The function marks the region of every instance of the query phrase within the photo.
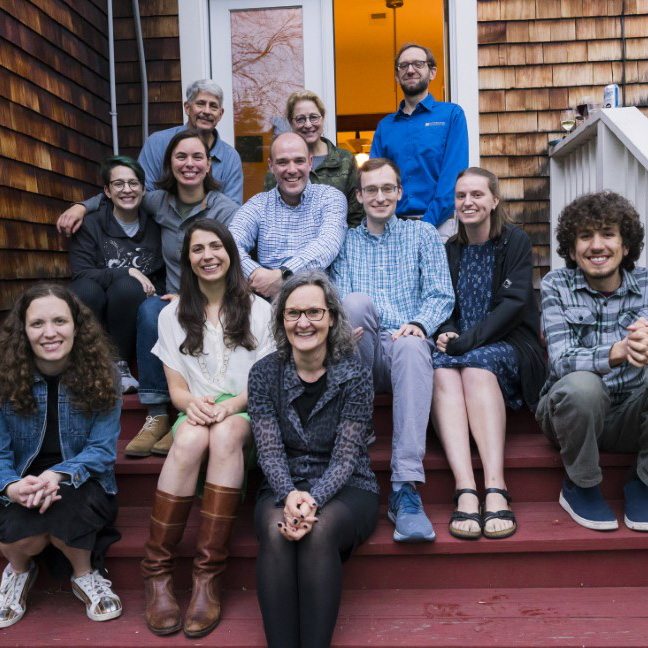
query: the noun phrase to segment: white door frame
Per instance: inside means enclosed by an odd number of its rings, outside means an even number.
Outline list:
[[[479,165],[479,105],[477,19],[477,0],[448,0],[449,11],[448,20],[450,95],[451,101],[461,104],[466,115],[469,139],[470,165]],[[196,79],[212,77],[213,56],[210,43],[210,9],[214,3],[229,5],[238,0],[178,0],[179,19],[181,76],[183,89]],[[319,2],[321,25],[319,32],[321,53],[319,79],[308,71],[312,67],[305,61],[306,86],[320,95],[330,114],[335,115],[335,89],[333,0],[305,0],[305,2]],[[224,88],[226,113],[218,130],[225,140],[233,144],[233,112],[230,74],[221,74],[221,78],[214,79]],[[335,120],[325,120],[325,136],[335,141]],[[269,6],[301,4],[293,0],[284,1],[255,0],[260,7],[264,2]],[[229,22],[226,28],[229,35]]]

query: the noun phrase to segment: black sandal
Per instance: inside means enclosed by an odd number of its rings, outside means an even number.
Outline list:
[[[517,526],[515,514],[509,509],[494,512],[492,511],[484,511],[483,520],[483,536],[490,539],[503,539],[511,536],[517,531]],[[507,529],[496,531],[487,531],[485,527],[486,522],[493,519],[509,520],[513,522],[513,526]],[[502,495],[506,500],[509,505],[511,501],[511,497],[507,490],[498,488],[487,488],[485,491],[485,497],[490,493],[496,493]],[[484,510],[485,508],[485,499],[484,497]]]
[[[452,514],[448,526],[449,534],[457,538],[469,540],[476,540],[480,538],[482,534],[483,524],[483,519],[481,513],[468,513],[456,510]],[[472,531],[457,529],[452,526],[453,521],[462,521],[464,520],[471,520],[477,523],[480,528],[476,531]],[[467,488],[455,490],[453,498],[456,507],[458,504],[459,497],[464,494],[471,494],[477,497],[479,502],[479,496],[476,490]]]

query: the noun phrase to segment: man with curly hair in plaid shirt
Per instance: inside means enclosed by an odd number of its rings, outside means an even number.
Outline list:
[[[357,196],[367,215],[359,227],[349,230],[342,250],[334,264],[332,273],[358,340],[358,354],[361,361],[372,369],[375,389],[393,393],[392,490],[389,499],[389,517],[395,524],[394,540],[404,542],[431,541],[435,538],[433,527],[424,511],[416,483],[425,481],[423,461],[432,394],[432,336],[440,324],[450,316],[455,301],[445,251],[436,229],[428,223],[395,217],[396,205],[402,194],[400,172],[394,163],[384,158],[368,160],[360,169]]]
[[[637,531],[648,531],[648,386],[646,382],[646,367],[648,363],[648,271],[635,265],[643,246],[643,228],[636,210],[625,198],[613,192],[601,192],[578,197],[560,213],[557,230],[558,252],[568,267],[550,272],[542,281],[542,322],[549,355],[550,374],[542,392],[536,415],[546,435],[560,450],[566,473],[559,499],[561,505],[577,523],[594,530],[611,530],[619,528],[616,517],[601,494],[602,473],[599,464],[599,450],[638,453],[637,462],[624,488],[626,526]]]

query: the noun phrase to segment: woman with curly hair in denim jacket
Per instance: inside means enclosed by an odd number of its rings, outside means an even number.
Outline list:
[[[121,402],[118,396],[119,381],[105,334],[91,312],[66,288],[53,284],[42,284],[31,288],[20,297],[4,323],[0,339],[3,354],[0,363],[0,551],[7,560],[0,587],[0,628],[19,622],[25,612],[27,595],[37,577],[38,569],[34,558],[40,554],[54,575],[71,574],[72,590],[86,605],[87,617],[98,622],[119,617],[122,611],[120,599],[111,589],[111,583],[103,577],[103,558],[108,547],[121,536],[111,527],[117,515],[116,484],[113,470],[120,427]]]

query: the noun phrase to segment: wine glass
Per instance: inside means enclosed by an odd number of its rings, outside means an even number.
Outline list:
[[[574,110],[572,109],[568,109],[561,112],[561,126],[567,133],[571,132],[574,128],[576,124]]]

